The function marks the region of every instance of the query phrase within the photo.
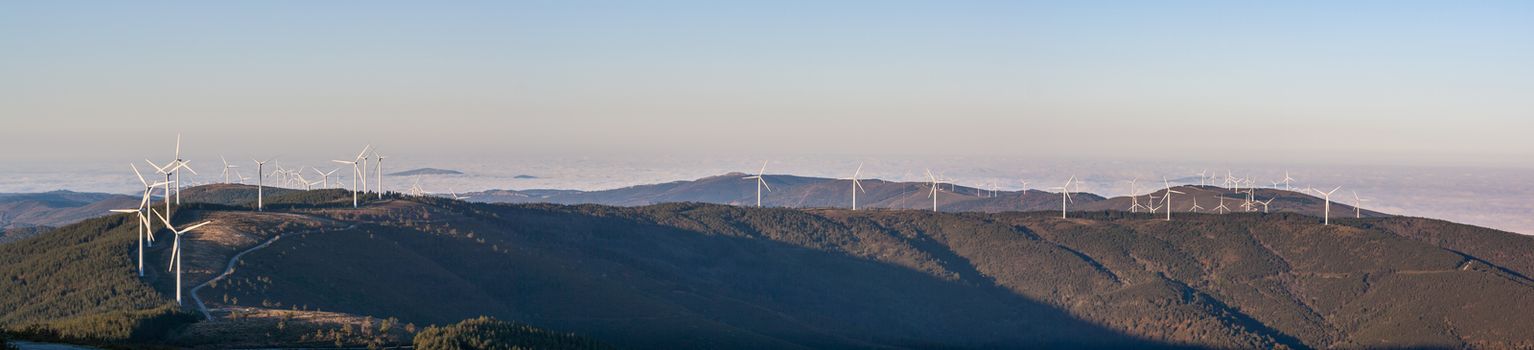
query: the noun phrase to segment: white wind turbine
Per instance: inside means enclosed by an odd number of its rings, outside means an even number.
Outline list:
[[[1220,205],[1212,210],[1220,214],[1225,214],[1231,210],[1226,206],[1225,201],[1226,197],[1222,196],[1219,196],[1220,201]]]
[[[414,177],[414,181],[412,185],[407,192],[408,195],[417,196],[424,196],[430,193],[426,191],[420,185],[420,176],[418,175]]]
[[[1138,176],[1131,181],[1131,193],[1132,204],[1129,210],[1133,213],[1137,211],[1144,206],[1139,204],[1138,199],[1138,192],[1137,188]]]
[[[331,188],[328,181],[330,176],[332,176],[335,172],[340,170],[342,168],[336,168],[329,172],[322,172],[315,168],[311,168],[314,172],[322,176],[322,184],[321,188]]]
[[[1028,186],[1029,182],[1025,179],[1021,179],[1022,187],[1019,192],[1019,198],[1020,210],[1026,209],[1026,203],[1028,191],[1029,190]]]
[[[1352,191],[1352,193],[1355,198],[1355,218],[1361,218],[1361,206],[1363,202],[1370,201],[1366,199],[1363,199],[1358,195],[1356,191]]]
[[[937,177],[932,174],[929,169],[925,172],[929,178],[931,188],[929,192],[929,196],[933,201],[933,212],[938,212],[938,196],[940,192],[940,186],[943,182]]]
[[[460,195],[456,193],[456,191],[451,188],[450,189],[450,193],[453,199],[458,200],[466,200],[472,197],[469,196],[460,196]]]
[[[1070,177],[1070,178],[1064,186],[1052,188],[1050,189],[1055,190],[1060,190],[1062,197],[1062,218],[1067,218],[1067,205],[1070,203],[1074,203],[1070,195],[1070,186],[1074,181],[1074,175]]]
[[[376,167],[376,176],[375,180],[378,199],[383,199],[384,190],[383,181],[384,174],[382,168],[382,163],[385,156],[378,154],[375,147],[373,155],[376,160],[375,169]]]
[[[257,176],[258,182],[258,194],[257,211],[263,211],[264,203],[264,164],[273,160],[270,158],[264,161],[252,159],[258,166]]]
[[[140,180],[144,187],[144,191],[142,197],[140,207],[141,213],[147,221],[148,217],[148,213],[151,209],[152,203],[152,193],[155,187],[168,186],[168,182],[161,182],[151,183],[146,180],[134,164],[130,162],[130,166],[139,180]],[[152,248],[154,239],[152,227],[152,220],[146,227],[148,245]]]
[[[181,158],[180,154],[181,136],[178,132],[175,147],[175,159],[170,165],[175,167],[168,169],[168,171],[174,171],[176,187],[175,192],[175,204],[180,205],[180,196],[181,191],[180,170],[184,168],[196,175],[198,174],[187,165],[188,161]]]
[[[176,300],[179,306],[182,302],[181,293],[182,258],[184,254],[182,249],[179,244],[180,238],[183,234],[192,230],[211,223],[211,220],[182,229],[176,229],[168,220],[165,215],[158,215],[164,225],[174,233],[171,261],[168,271],[174,271],[176,275],[175,289],[176,291]]]
[[[1324,198],[1325,202],[1324,213],[1324,225],[1329,225],[1329,221],[1330,197],[1333,193],[1340,189],[1340,185],[1333,190],[1328,192],[1324,192],[1319,190],[1314,190],[1316,193],[1321,194]]]
[[[1263,213],[1269,213],[1269,208],[1270,204],[1277,198],[1271,198],[1266,201],[1256,201],[1256,203],[1258,203],[1262,205],[1264,209],[1263,208]]]
[[[361,160],[359,172],[361,176],[361,193],[365,193],[368,188],[368,178],[367,174],[368,166],[368,161],[370,157],[366,155],[367,151],[372,147],[369,143],[363,150],[361,154],[357,158]]]
[[[230,183],[229,176],[233,170],[235,173],[237,179],[239,177],[237,171],[233,169],[238,168],[238,165],[231,165],[224,156],[220,155],[220,158],[224,165],[223,173],[220,175],[224,177],[225,184]]]
[[[1168,181],[1165,177],[1163,178],[1165,189],[1165,194],[1163,200],[1165,202],[1166,212],[1166,221],[1171,221],[1171,214],[1173,210],[1172,201],[1173,194],[1186,194],[1175,190],[1173,190],[1170,186]]]
[[[861,185],[859,177],[863,165],[861,162],[853,174],[850,178],[844,178],[841,180],[850,180],[852,184],[852,210],[857,210],[857,195],[859,191],[866,192]]]
[[[1288,170],[1286,170],[1284,177],[1280,182],[1284,185],[1285,190],[1291,190],[1290,183],[1297,180],[1291,177]]]
[[[360,207],[358,203],[359,189],[359,177],[365,176],[365,167],[361,167],[361,163],[365,154],[370,147],[372,146],[368,145],[351,161],[339,160],[333,160],[333,162],[343,164],[350,164],[353,168],[353,188],[352,186],[354,208]],[[365,179],[363,182],[363,186],[365,186]]]
[[[758,207],[762,207],[761,197],[764,186],[769,192],[771,191],[770,186],[768,186],[764,178],[765,168],[768,162],[765,160],[757,175],[744,177],[742,178],[747,180],[754,179],[756,180],[757,188],[756,202]]]
[[[1192,196],[1193,204],[1191,208],[1190,207],[1190,211],[1194,213],[1198,213],[1201,209],[1202,210],[1208,209],[1200,206],[1197,201],[1197,196]]]
[[[112,209],[111,212],[120,213],[132,213],[138,219],[139,223],[137,232],[138,247],[137,245],[138,259],[138,277],[144,277],[143,265],[144,232],[147,228],[146,227],[145,220],[142,209],[144,205],[141,203],[140,209]]]
[[[136,209],[114,209],[109,211],[120,213],[133,213],[139,222],[137,237],[138,244],[137,248],[138,256],[138,273],[139,277],[143,277],[143,249],[147,239],[151,245],[153,240],[152,229],[152,222],[149,218],[149,213],[153,211],[150,207],[150,196],[154,187],[161,184],[149,184],[138,172],[135,166],[130,163],[141,182],[145,185],[145,190],[141,198],[139,205]]]
[[[1207,186],[1208,170],[1209,169],[1205,169],[1199,173],[1198,174],[1200,178],[1200,187]]]
[[[157,173],[165,175],[166,181],[162,182],[164,185],[164,194],[165,212],[169,214],[173,195],[172,194],[171,184],[176,182],[171,179],[172,175],[175,170],[174,165],[178,163],[173,162],[163,167],[160,166],[147,159],[144,160],[152,167],[155,168]]]

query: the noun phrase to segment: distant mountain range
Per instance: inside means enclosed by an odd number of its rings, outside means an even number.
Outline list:
[[[289,191],[273,195],[268,212],[252,212],[240,202],[250,186],[222,185],[187,189],[199,199],[228,198],[237,202],[186,205],[176,210],[173,222],[215,222],[184,237],[188,285],[197,285],[221,273],[234,255],[247,249],[231,276],[198,292],[218,320],[210,322],[163,314],[175,281],[164,270],[170,252],[163,243],[147,252],[152,268],[145,278],[132,277],[133,225],[126,215],[92,219],[0,247],[0,282],[0,314],[0,329],[85,337],[120,346],[228,348],[365,346],[376,340],[391,345],[409,338],[399,325],[443,324],[484,315],[591,338],[623,348],[1441,348],[1513,348],[1534,345],[1534,302],[1534,239],[1511,233],[1427,219],[1389,216],[1358,218],[1336,216],[1328,227],[1318,217],[1291,213],[1180,214],[1168,223],[1161,214],[1079,210],[1064,220],[1053,212],[935,213],[925,210],[873,210],[760,208],[691,203],[632,206],[472,203],[437,197],[366,196],[360,209],[351,208],[351,193],[343,190]],[[399,319],[385,336],[372,338],[355,330],[388,318]],[[1190,185],[1179,191],[1204,190],[1217,195],[1225,190]],[[1258,191],[1253,195],[1283,199],[1289,194]],[[1310,206],[1296,197],[1295,208]]]
[[[429,175],[460,175],[464,173],[454,170],[431,168],[419,168],[410,170],[402,171],[388,174],[394,176],[406,176]]]
[[[597,191],[555,190],[492,190],[466,194],[473,201],[500,203],[596,204],[626,206],[687,202],[754,206],[756,202],[756,182],[743,179],[747,174],[732,173],[689,181],[680,181]],[[1195,203],[1205,212],[1215,211],[1223,198],[1228,212],[1289,212],[1321,216],[1325,210],[1325,200],[1304,193],[1266,188],[1233,190],[1214,186],[1176,186],[1171,190],[1185,194],[1174,194],[1171,205],[1173,212],[1193,212]],[[992,191],[982,188],[942,184],[938,196],[938,211],[954,212],[1060,211],[1063,199],[1060,193],[1035,190],[1013,191]],[[782,175],[767,175],[769,191],[763,190],[763,206],[795,208],[846,208],[852,205],[852,189],[850,180]],[[864,190],[857,194],[859,207],[867,209],[931,209],[930,185],[920,182],[898,182],[870,179],[860,181]],[[1135,202],[1150,205],[1154,195],[1158,206],[1165,192],[1163,188],[1135,198],[1127,197],[1105,198],[1091,193],[1073,193],[1065,209],[1071,211],[1130,211]],[[1340,194],[1331,205],[1332,217],[1378,217],[1386,214],[1365,210],[1355,211],[1353,207],[1343,204]]]
[[[38,226],[55,227],[76,222],[88,218],[106,215],[112,209],[137,208],[141,198],[135,196],[101,193],[86,193],[60,190],[40,193],[0,193],[0,228],[29,227]]]

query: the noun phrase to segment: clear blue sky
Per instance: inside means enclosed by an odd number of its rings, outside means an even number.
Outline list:
[[[676,1],[396,2],[374,1],[38,1],[0,3],[0,147],[0,161],[44,157],[66,159],[92,152],[132,158],[167,147],[141,138],[185,130],[207,148],[233,153],[287,153],[319,148],[340,152],[370,142],[417,154],[478,152],[586,154],[696,152],[886,154],[1066,155],[1227,160],[1372,157],[1416,164],[1472,159],[1521,166],[1534,152],[1534,1],[1279,1],[1275,2],[1025,1]]]

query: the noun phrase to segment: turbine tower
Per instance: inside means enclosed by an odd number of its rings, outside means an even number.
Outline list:
[[[767,165],[768,161],[764,161],[762,166],[757,175],[744,177],[742,178],[748,180],[755,179],[757,187],[756,202],[757,207],[762,207],[762,190],[764,187],[769,191],[771,191],[770,186],[768,186],[764,178],[765,168]]]
[[[258,165],[257,177],[258,181],[258,192],[257,211],[264,211],[263,195],[264,189],[264,164],[272,160],[270,157],[267,161],[261,161],[253,159],[251,160]]]
[[[938,212],[938,195],[940,192],[940,186],[943,182],[937,177],[932,174],[929,168],[926,172],[929,179],[931,188],[929,192],[929,196],[933,201],[933,212]]]
[[[1062,219],[1067,217],[1067,203],[1073,203],[1070,193],[1069,187],[1074,181],[1074,175],[1070,177],[1065,185],[1060,187],[1052,188],[1050,189],[1056,189],[1060,191],[1062,196]]]
[[[1185,194],[1185,193],[1173,190],[1170,186],[1168,181],[1165,177],[1163,178],[1165,189],[1165,194],[1163,199],[1166,210],[1166,221],[1171,221],[1172,205],[1172,200],[1173,194]]]
[[[368,143],[356,158],[360,161],[360,168],[357,173],[360,174],[361,185],[360,192],[365,193],[368,187],[367,178],[368,160],[369,158],[366,154],[371,147]]]
[[[328,181],[330,176],[336,172],[340,170],[340,168],[337,168],[329,172],[321,172],[316,168],[311,168],[314,172],[322,176],[322,188],[331,188]]]
[[[385,156],[378,154],[376,148],[374,150],[373,156],[376,160],[375,166],[376,170],[376,176],[375,180],[378,199],[383,199],[384,190],[383,187],[383,182],[384,174],[382,170],[382,164]]]
[[[1370,201],[1366,199],[1363,199],[1358,195],[1356,191],[1352,191],[1352,193],[1355,198],[1355,218],[1361,218],[1361,208],[1362,202]]]
[[[1329,221],[1330,197],[1333,193],[1340,189],[1340,185],[1333,190],[1328,192],[1324,192],[1319,190],[1314,190],[1316,193],[1321,194],[1324,198],[1325,202],[1324,213],[1324,225],[1329,225]]]
[[[852,210],[857,210],[857,195],[859,191],[866,193],[860,183],[859,177],[863,164],[860,163],[854,174],[849,178],[845,178],[841,180],[850,180],[852,184]]]
[[[223,173],[221,174],[224,178],[225,184],[230,183],[229,176],[232,171],[234,171],[237,178],[238,178],[237,170],[233,170],[239,166],[235,165],[231,165],[224,156],[220,155],[220,158],[224,165]]]
[[[368,145],[351,161],[339,160],[333,160],[333,162],[343,164],[350,164],[353,168],[353,186],[352,190],[353,194],[353,200],[354,208],[359,208],[359,178],[364,178],[366,173],[365,166],[361,165],[361,164],[367,151],[372,146]],[[365,179],[361,179],[362,181],[361,185],[365,187],[360,190],[365,191],[366,184]]]
[[[1130,181],[1131,183],[1131,193],[1132,204],[1130,208],[1131,213],[1137,212],[1141,206],[1138,202],[1137,192],[1137,186],[1138,176]]]
[[[182,262],[183,250],[179,244],[180,238],[183,234],[192,230],[211,223],[211,221],[207,221],[179,230],[172,225],[164,215],[158,215],[164,225],[174,233],[171,262],[168,271],[174,271],[176,275],[175,287],[176,295],[176,301],[178,305],[182,305],[181,290]]]
[[[1192,196],[1193,204],[1191,208],[1190,207],[1190,211],[1194,213],[1198,213],[1201,210],[1207,209],[1200,206],[1197,201],[1197,196]]]
[[[1220,214],[1226,214],[1231,210],[1226,206],[1225,201],[1226,197],[1219,196],[1220,201],[1220,205],[1213,209],[1216,212]]]
[[[140,208],[144,217],[150,223],[146,227],[148,246],[152,247],[154,242],[152,224],[152,220],[148,220],[148,214],[152,209],[152,193],[155,187],[168,185],[168,183],[151,183],[146,180],[134,164],[130,162],[130,166],[139,180],[140,180],[144,187]]]
[[[1290,184],[1297,179],[1291,177],[1288,170],[1286,170],[1283,180],[1278,181],[1283,184],[1286,191],[1291,189]]]
[[[176,182],[172,180],[172,173],[176,170],[172,167],[177,163],[172,162],[172,163],[162,167],[147,159],[144,160],[152,167],[155,168],[157,173],[165,175],[166,181],[162,182],[164,186],[165,195],[163,199],[165,206],[165,212],[170,214],[170,208],[173,196],[170,184]]]
[[[1019,192],[1019,202],[1020,206],[1019,210],[1024,210],[1026,207],[1026,196],[1028,192],[1028,186],[1029,182],[1025,179],[1021,179],[1022,186]]]

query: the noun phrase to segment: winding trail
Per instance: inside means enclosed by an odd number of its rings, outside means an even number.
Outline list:
[[[264,242],[240,252],[231,257],[223,273],[192,288],[189,293],[194,301],[199,311],[206,320],[212,320],[213,318],[198,294],[200,289],[213,283],[221,280],[232,274],[235,270],[240,258],[249,253],[266,247],[285,236],[299,234],[305,234],[331,231],[331,229],[320,229],[316,230],[304,231],[277,234]],[[355,229],[357,225],[353,224],[346,227],[334,230],[341,231]]]

